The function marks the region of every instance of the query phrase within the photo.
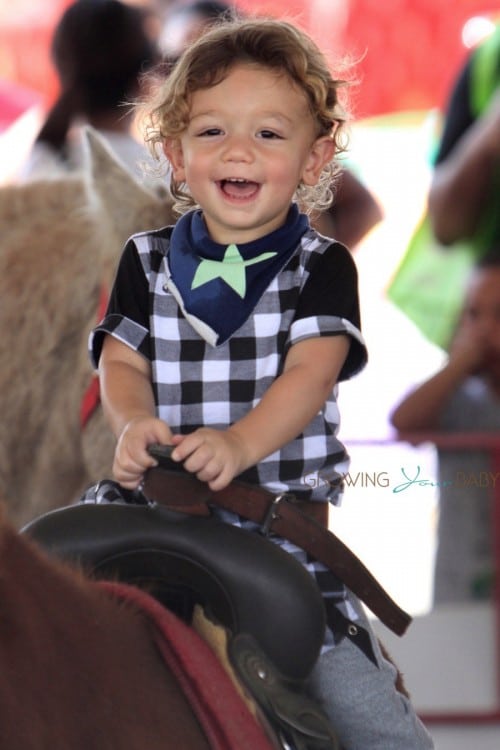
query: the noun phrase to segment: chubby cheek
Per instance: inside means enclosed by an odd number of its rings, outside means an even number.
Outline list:
[[[191,194],[196,198],[196,196],[200,190],[204,192],[207,188],[207,183],[209,183],[210,179],[207,171],[200,160],[195,159],[192,161],[187,161],[183,170],[184,176],[184,180],[189,186]]]
[[[295,192],[302,180],[302,176],[297,164],[293,163],[291,159],[290,161],[274,165],[268,165],[265,181],[272,189],[276,189],[280,191],[286,191],[287,199],[291,201]]]
[[[298,153],[290,154],[288,158],[282,159],[278,165],[277,163],[277,169],[281,175],[291,181],[292,176],[297,183],[301,181],[303,168],[303,161]]]

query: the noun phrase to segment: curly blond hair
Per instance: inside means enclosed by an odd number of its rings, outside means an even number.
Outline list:
[[[141,119],[145,141],[155,159],[160,162],[163,158],[163,145],[167,139],[175,138],[183,133],[189,122],[190,103],[193,92],[214,86],[221,82],[236,64],[256,64],[286,76],[306,95],[315,124],[317,137],[330,135],[335,144],[336,158],[347,149],[346,121],[347,117],[345,105],[339,100],[339,90],[347,84],[346,80],[336,80],[332,75],[326,58],[308,35],[291,23],[272,19],[251,19],[245,18],[222,22],[213,26],[185,51],[171,72],[153,82],[149,100],[141,105]],[[298,185],[295,197],[301,209],[307,213],[323,210],[332,203],[336,175],[340,168],[335,157],[323,169],[317,186]],[[172,174],[170,188],[176,203],[176,209],[180,214],[196,205],[185,184],[176,184]]]

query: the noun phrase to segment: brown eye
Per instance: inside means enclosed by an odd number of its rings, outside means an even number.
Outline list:
[[[259,136],[264,139],[281,139],[282,137],[275,132],[270,130],[264,129],[266,130],[263,130],[259,131]]]
[[[205,136],[211,137],[220,135],[223,131],[219,128],[209,128],[199,133],[198,135],[202,137]]]

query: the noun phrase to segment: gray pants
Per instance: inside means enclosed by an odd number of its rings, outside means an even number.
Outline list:
[[[358,624],[367,629],[371,636],[374,652],[378,662],[378,667],[347,637],[321,657],[310,678],[310,688],[331,720],[344,750],[431,750],[434,746],[431,737],[417,716],[409,700],[394,688],[397,674],[394,665],[385,659],[359,602],[353,597],[352,603],[360,613],[361,620]]]

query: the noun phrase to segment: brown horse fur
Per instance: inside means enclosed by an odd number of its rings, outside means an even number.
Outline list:
[[[50,557],[32,539],[17,532],[7,519],[0,499],[0,747],[4,750],[271,750],[276,747],[274,735],[257,723],[222,667],[201,637],[144,592],[115,582],[96,582],[72,565]]]
[[[96,134],[88,133],[89,154],[88,165],[81,175],[55,177],[0,188],[0,327],[2,338],[0,359],[0,490],[6,498],[9,518],[18,527],[47,510],[67,504],[79,496],[85,487],[110,473],[114,442],[99,408],[82,434],[79,408],[92,374],[87,354],[88,334],[96,321],[101,286],[109,289],[124,242],[134,232],[165,225],[175,220],[165,192],[157,194],[141,185],[114,158]]]
[[[68,567],[50,560],[30,541],[0,519],[0,747],[4,750],[179,750],[208,750],[210,746],[176,680],[159,657],[148,620],[128,605],[118,602],[96,584]]]

